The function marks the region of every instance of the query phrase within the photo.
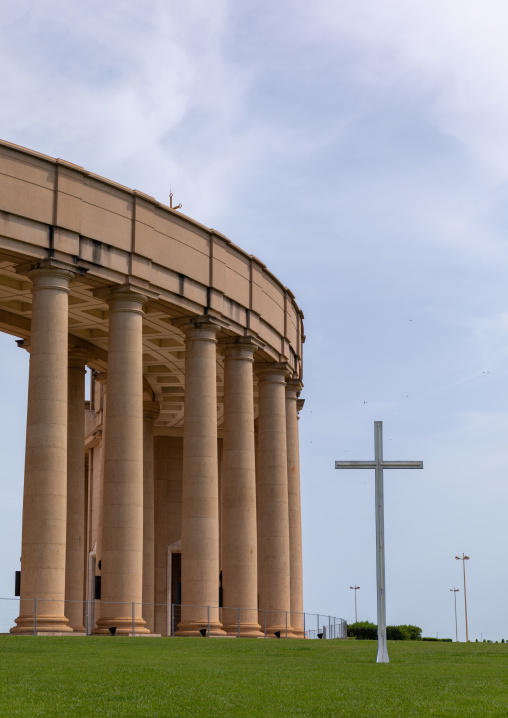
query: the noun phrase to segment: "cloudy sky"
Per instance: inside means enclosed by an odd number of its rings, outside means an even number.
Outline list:
[[[508,435],[508,238],[508,82],[507,5],[499,0],[315,0],[311,3],[216,0],[96,1],[22,0],[2,6],[0,138],[61,158],[168,203],[169,186],[186,214],[225,233],[232,241],[261,259],[294,293],[305,314],[304,407],[300,420],[301,438],[305,608],[354,620],[353,584],[358,584],[359,618],[376,621],[373,471],[334,471],[335,459],[370,459],[373,455],[373,420],[384,422],[385,459],[424,460],[424,471],[392,471],[385,474],[387,623],[417,623],[426,635],[455,636],[452,587],[459,588],[459,638],[464,639],[462,564],[453,557],[467,553],[469,638],[508,639],[507,591]],[[12,596],[13,573],[19,561],[27,359],[9,336],[0,335],[0,359],[3,408],[1,418],[0,595]]]

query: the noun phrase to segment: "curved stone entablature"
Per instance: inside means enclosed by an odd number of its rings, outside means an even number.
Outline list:
[[[147,196],[95,175],[78,166],[0,140],[0,330],[29,340],[32,300],[30,279],[16,271],[17,267],[51,258],[74,266],[78,273],[70,285],[69,308],[69,338],[71,346],[88,350],[90,366],[99,371],[106,371],[108,343],[109,309],[99,289],[129,283],[149,296],[143,319],[143,369],[147,398],[158,401],[162,407],[155,426],[178,429],[183,426],[185,339],[176,319],[207,315],[220,320],[222,329],[219,338],[250,336],[257,342],[256,362],[285,362],[295,379],[302,376],[303,315],[292,294],[255,256],[249,255],[216,230],[208,228]],[[222,425],[223,358],[217,355],[218,421]],[[257,414],[257,383],[255,389]]]

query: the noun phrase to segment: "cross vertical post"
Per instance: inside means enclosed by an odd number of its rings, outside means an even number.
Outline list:
[[[376,527],[376,556],[378,647],[377,663],[389,663],[386,638],[386,606],[385,573],[384,526],[384,510],[383,473],[384,469],[409,468],[423,469],[423,461],[383,461],[383,452],[382,421],[374,421],[374,432],[375,456],[374,461],[335,461],[335,469],[375,469],[375,505]]]
[[[383,467],[382,422],[375,421],[375,495],[376,519],[376,558],[377,592],[378,638],[378,647],[377,662],[384,663],[389,663],[386,638],[386,602],[385,579],[384,530],[384,496]]]

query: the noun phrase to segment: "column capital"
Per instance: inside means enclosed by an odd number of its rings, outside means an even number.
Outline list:
[[[95,380],[105,388],[107,387],[107,382],[108,376],[106,372],[94,372],[94,376]]]
[[[144,287],[137,286],[130,283],[108,286],[95,290],[93,293],[95,297],[102,299],[109,305],[110,310],[119,311],[136,311],[136,308],[142,312],[144,304],[149,300],[153,300],[157,299],[159,295],[155,292]]]
[[[298,378],[287,378],[286,381],[286,394],[287,398],[292,398],[297,399],[303,387],[303,382]]]
[[[68,361],[69,369],[82,370],[84,374],[86,370],[86,366],[87,362],[93,358],[92,355],[85,350],[80,348],[69,349],[68,356]]]
[[[172,325],[180,329],[185,333],[187,337],[192,336],[193,333],[197,335],[201,331],[218,333],[223,330],[229,328],[229,323],[210,315],[199,315],[201,316],[183,317],[176,318],[171,320]]]
[[[269,381],[283,382],[286,377],[292,373],[292,369],[287,362],[254,362],[254,372],[260,382],[271,382]]]
[[[227,358],[245,359],[253,361],[254,353],[263,348],[264,345],[251,336],[239,336],[235,337],[225,337],[218,340],[218,351]]]
[[[155,420],[158,416],[160,412],[160,403],[155,401],[151,402],[145,401],[143,404],[143,418]]]
[[[31,280],[33,284],[33,289],[60,289],[69,293],[69,282],[78,274],[84,275],[87,270],[69,263],[50,258],[33,262],[24,263],[16,267],[16,273],[25,276]]]

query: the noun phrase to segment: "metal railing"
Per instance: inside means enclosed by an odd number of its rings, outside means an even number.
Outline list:
[[[181,604],[111,603],[98,600],[84,602],[41,599],[0,598],[0,634],[9,633],[14,626],[22,627],[25,634],[42,635],[60,631],[63,624],[72,627],[75,635],[93,635],[99,632],[135,636],[147,635],[174,636],[194,634],[209,637],[224,635],[240,637],[322,639],[347,639],[347,622],[343,619],[330,615],[235,607],[203,606]]]
[[[347,623],[345,620],[336,617],[319,614],[315,614],[316,624],[316,628],[307,628],[306,632],[309,639],[321,638],[322,639],[347,639]]]

